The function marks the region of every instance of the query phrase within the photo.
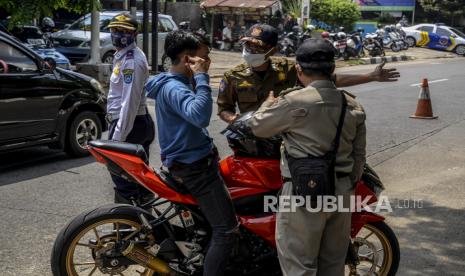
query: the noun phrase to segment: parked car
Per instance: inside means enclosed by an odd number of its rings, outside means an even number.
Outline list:
[[[105,120],[106,104],[106,97],[105,92],[99,82],[87,76],[57,67],[53,59],[49,58],[42,59],[38,54],[13,37],[0,31],[0,85],[0,152],[20,148],[37,145],[48,145],[52,148],[64,149],[67,153],[73,156],[84,156],[88,154],[86,147],[88,140],[99,139],[103,131],[107,130],[107,124]]]
[[[460,55],[465,55],[465,34],[458,29],[441,24],[420,24],[415,26],[407,27],[402,28],[406,34],[406,40],[410,47],[416,46],[427,47],[433,49],[441,50],[452,51]]]
[[[91,22],[91,14],[89,13],[79,19],[63,30],[52,34],[52,37],[58,50],[70,59],[72,63],[79,62],[84,62],[88,60],[90,56]],[[104,11],[100,13],[100,55],[103,63],[112,63],[114,54],[116,49],[112,44],[110,31],[108,25],[112,18],[125,11]],[[170,15],[159,14],[158,29],[158,64],[162,66],[163,49],[165,38],[168,32],[179,29]],[[143,12],[137,12],[137,16],[140,26],[137,41],[138,45],[142,46],[142,24]],[[147,58],[151,63],[151,29],[149,26],[149,54]]]
[[[38,27],[32,26],[19,26],[12,28],[9,32],[0,22],[0,30],[8,34],[13,36],[18,39],[28,47],[30,48],[40,56],[43,58],[51,57],[50,58],[54,59],[57,66],[66,69],[70,69],[70,63],[69,59],[55,49],[53,48],[53,44],[49,43],[48,38]]]

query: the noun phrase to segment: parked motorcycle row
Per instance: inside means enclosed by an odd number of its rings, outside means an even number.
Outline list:
[[[409,49],[405,33],[400,26],[388,25],[383,28],[379,28],[373,33],[364,34],[364,30],[360,28],[349,34],[345,32],[343,27],[339,28],[339,32],[325,32],[321,33],[322,38],[329,40],[333,44],[337,58],[348,60],[351,58],[361,58],[366,56],[367,54],[372,57],[385,56],[385,49],[389,49],[395,52]],[[311,32],[315,29],[311,25],[307,27],[307,31],[303,32],[299,27],[295,27],[296,29],[291,32],[283,34],[280,39],[280,53],[286,56],[290,56],[294,54],[300,44],[305,40],[312,37]]]

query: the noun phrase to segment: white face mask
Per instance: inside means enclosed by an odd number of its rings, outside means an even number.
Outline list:
[[[247,51],[245,47],[243,47],[243,52],[242,54],[244,59],[249,66],[253,67],[257,67],[263,65],[269,59],[265,58],[265,57],[267,53],[257,54],[253,54]]]

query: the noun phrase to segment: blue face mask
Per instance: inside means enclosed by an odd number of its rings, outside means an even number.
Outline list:
[[[134,39],[133,34],[124,33],[120,32],[113,32],[115,33],[111,33],[112,44],[116,47],[119,48],[124,48],[130,45],[134,42]]]

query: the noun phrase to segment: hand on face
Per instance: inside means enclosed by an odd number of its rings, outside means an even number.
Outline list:
[[[209,68],[211,63],[211,60],[209,59],[204,59],[200,57],[197,56],[193,57],[187,56],[187,58],[186,67],[190,68],[193,74],[202,73],[208,73]]]
[[[386,63],[384,60],[383,63],[376,67],[376,69],[371,73],[375,81],[384,82],[392,82],[397,81],[400,76],[400,73],[394,68],[387,69],[383,69],[383,68]]]

